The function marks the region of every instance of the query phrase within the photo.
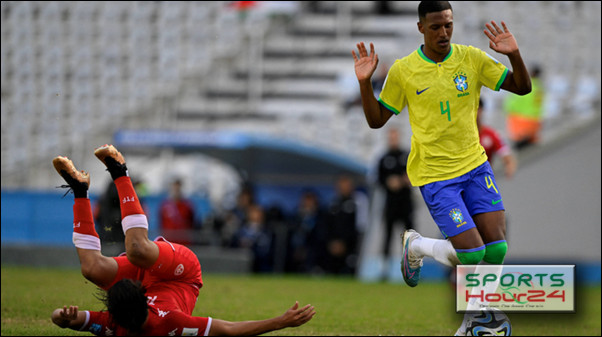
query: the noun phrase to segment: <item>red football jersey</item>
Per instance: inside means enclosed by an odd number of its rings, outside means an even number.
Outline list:
[[[146,290],[147,301],[149,309],[149,316],[140,334],[147,335],[208,335],[211,324],[211,317],[191,317],[202,283],[202,278],[200,264],[195,254],[189,249],[184,246],[166,241],[161,238],[156,243],[160,251],[158,261],[150,269],[142,269],[132,265],[125,256],[115,257],[119,267],[115,280],[105,290],[121,279],[128,278],[141,281]],[[91,332],[96,335],[127,335],[127,330],[114,323],[109,311],[86,311],[87,319],[81,330]]]
[[[480,141],[486,152],[489,162],[493,164],[493,159],[495,155],[503,156],[510,152],[510,148],[506,144],[497,132],[497,131],[492,128],[486,126],[482,126],[479,133]]]
[[[146,323],[140,334],[145,335],[172,336],[195,336],[199,335],[208,336],[212,319],[209,317],[195,317],[184,313],[176,309],[169,310],[169,305],[164,305],[159,299],[163,296],[153,292],[152,297],[159,301],[152,305],[149,299],[149,315]],[[123,336],[128,334],[127,330],[114,323],[108,311],[86,311],[87,317],[86,322],[81,330],[90,332],[96,335],[105,336]]]

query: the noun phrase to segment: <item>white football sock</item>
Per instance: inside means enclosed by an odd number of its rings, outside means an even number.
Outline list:
[[[122,220],[122,227],[124,234],[131,228],[144,228],[148,230],[148,222],[147,218],[145,214],[134,214],[126,216]]]
[[[467,311],[464,316],[464,318],[459,329],[461,332],[466,333],[466,330],[468,318],[470,314]]]
[[[99,238],[95,236],[73,232],[72,239],[73,244],[78,248],[92,250],[96,250],[101,251],[101,242]]]
[[[433,258],[439,262],[450,267],[454,267],[460,263],[457,257],[457,254],[450,241],[446,240],[420,237],[411,242],[410,249],[413,254],[420,256],[428,256]]]

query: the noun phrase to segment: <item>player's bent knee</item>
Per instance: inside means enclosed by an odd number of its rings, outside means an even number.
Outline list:
[[[485,246],[481,246],[476,248],[470,249],[456,249],[456,253],[459,260],[461,264],[466,265],[475,265],[479,263],[484,258],[486,251]]]
[[[139,242],[130,242],[126,247],[126,255],[128,259],[132,263],[136,264],[136,261],[143,261],[146,257],[148,254],[144,244],[142,244]]]
[[[506,254],[508,249],[507,242],[503,240],[498,241],[486,244],[485,255],[483,258],[484,261],[491,264],[503,264],[504,260]]]

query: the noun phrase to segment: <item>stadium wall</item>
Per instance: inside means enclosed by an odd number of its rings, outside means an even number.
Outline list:
[[[71,196],[63,197],[64,192],[46,191],[2,190],[1,223],[2,221],[1,231],[2,243],[43,245],[54,246],[71,246],[73,215],[73,200]],[[149,223],[149,237],[159,236],[158,217],[160,205],[167,195],[154,195],[141,198]],[[191,198],[197,212],[196,217],[200,219],[210,213],[210,206],[208,200],[196,196]],[[99,196],[91,194],[90,199],[93,207],[98,200]]]
[[[61,198],[61,193],[53,191],[3,191],[1,199],[1,246],[2,265],[25,265],[43,267],[79,267],[79,262],[72,243],[72,225],[73,219],[72,210],[73,202],[71,197]],[[252,254],[246,249],[223,249],[219,247],[191,246],[190,248],[198,255],[204,271],[215,273],[250,273],[252,266]],[[145,197],[143,203],[149,219],[149,232],[151,237],[158,235],[158,208],[165,195]],[[209,214],[210,207],[208,201],[195,196],[193,201],[200,217]],[[103,251],[106,255],[117,255],[121,252],[113,251],[107,254],[103,246]],[[91,196],[92,205],[98,200],[98,196]]]
[[[51,266],[79,268],[79,261],[74,251],[71,240],[72,236],[72,197],[61,197],[63,192],[49,191],[13,191],[3,190],[1,194],[1,265],[24,265],[45,267]],[[228,249],[212,246],[192,246],[191,249],[197,254],[205,272],[220,273],[252,273],[252,252],[242,249]],[[295,205],[293,196],[301,193],[302,189],[293,187],[289,188],[267,186],[258,189],[260,202],[267,204],[287,200],[281,206],[286,211],[291,211]],[[584,261],[576,263],[576,278],[580,283],[601,284],[601,274],[600,261]],[[157,214],[160,204],[165,195],[146,196],[143,201],[149,220],[149,235],[153,237],[159,235]],[[449,277],[450,270],[433,261],[426,260],[422,272],[422,279],[429,281],[441,281]],[[201,218],[212,212],[208,201],[194,196],[193,201]],[[368,261],[362,267],[374,270],[360,270],[360,274],[377,275],[376,269],[381,270],[380,261]],[[403,282],[396,263],[384,267],[392,269],[390,274],[399,276],[390,281],[399,283]],[[334,194],[331,188],[324,187],[316,190],[324,201]],[[546,261],[522,260],[510,260],[506,264],[546,264]],[[359,277],[363,282],[380,281],[376,278]],[[91,195],[92,205],[98,200],[98,196]],[[282,199],[281,195],[289,195],[289,198]],[[573,264],[574,260],[566,263]]]

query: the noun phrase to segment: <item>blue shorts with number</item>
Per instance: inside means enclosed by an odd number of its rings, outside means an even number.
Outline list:
[[[472,216],[482,213],[504,210],[504,206],[489,162],[486,162],[473,170],[457,178],[432,183],[419,187],[422,195],[434,220],[445,238],[452,237],[472,228],[476,228]]]

